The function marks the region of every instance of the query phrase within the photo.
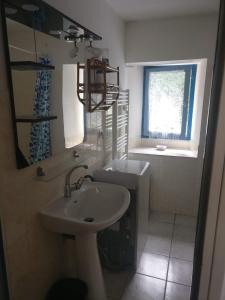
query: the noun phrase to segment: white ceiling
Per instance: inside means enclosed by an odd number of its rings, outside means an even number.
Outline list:
[[[216,13],[219,9],[219,4],[220,0],[107,0],[107,1],[117,14],[127,21],[140,20],[148,19],[165,18],[169,17],[191,15]]]

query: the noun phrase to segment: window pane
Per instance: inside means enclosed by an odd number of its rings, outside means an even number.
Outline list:
[[[152,133],[160,133],[166,137],[167,134],[173,134],[180,135],[182,130],[182,125],[183,105],[184,97],[185,75],[185,71],[181,70],[175,70],[173,71],[151,72],[149,78],[149,119],[149,131]]]

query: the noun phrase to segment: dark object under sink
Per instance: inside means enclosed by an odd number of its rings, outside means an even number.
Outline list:
[[[79,279],[70,278],[66,278],[58,281],[53,284],[49,290],[46,297],[46,300],[82,300],[86,299],[86,298],[88,291],[87,285],[81,280]]]

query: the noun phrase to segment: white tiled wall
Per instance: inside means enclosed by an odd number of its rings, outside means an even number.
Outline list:
[[[200,191],[201,169],[198,165],[202,163],[196,158],[189,158],[153,155],[135,154],[130,153],[128,158],[147,161],[150,163],[151,172],[150,183],[151,188],[150,195],[150,209],[158,211],[183,214],[191,216],[197,216],[199,195]]]

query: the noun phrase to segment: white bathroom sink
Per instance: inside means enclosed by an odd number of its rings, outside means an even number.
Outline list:
[[[82,185],[81,189],[73,192],[71,198],[62,198],[58,199],[52,203],[46,208],[41,211],[41,219],[44,226],[49,230],[59,233],[69,234],[73,235],[82,233],[86,234],[93,233],[105,229],[120,219],[127,209],[130,202],[130,196],[128,190],[121,186],[112,184],[96,182],[87,182]]]

